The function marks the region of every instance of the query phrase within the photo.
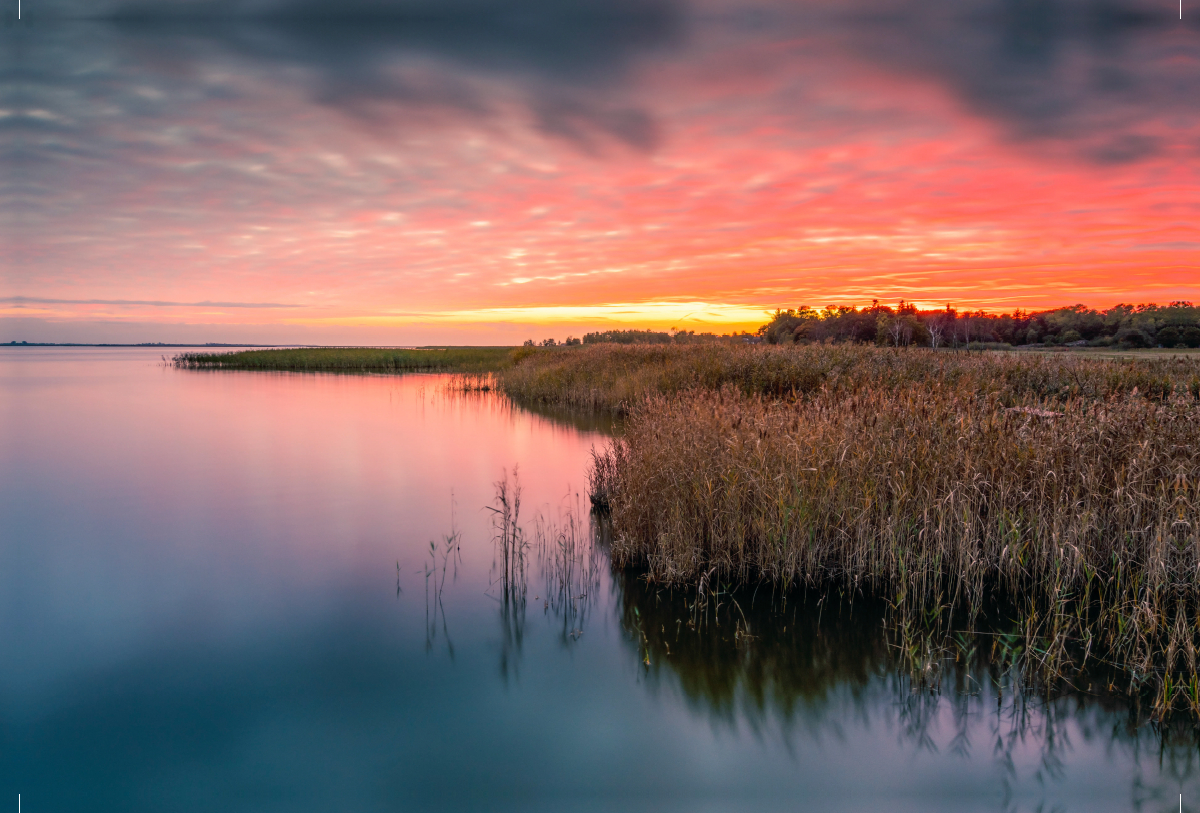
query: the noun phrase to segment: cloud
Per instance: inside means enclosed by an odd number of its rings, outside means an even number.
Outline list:
[[[509,82],[543,132],[593,150],[598,136],[613,138],[634,149],[648,149],[655,143],[650,111],[611,101],[604,91],[627,83],[631,66],[643,55],[679,42],[684,12],[681,0],[356,0],[334,4],[302,0],[159,0],[153,3],[111,2],[99,5],[60,1],[47,13],[61,18],[82,17],[106,29],[106,39],[140,61],[151,60],[185,81],[202,73],[246,69],[304,87],[311,99],[358,117],[397,125],[414,108],[446,109],[485,118],[495,105],[467,81],[471,77]],[[416,62],[437,67],[414,75],[403,68]],[[100,80],[102,75],[73,75],[74,84]]]
[[[210,301],[182,302],[151,300],[100,299],[69,299],[17,296],[0,297],[0,303],[15,305],[35,304],[96,305],[168,307],[203,307],[265,309],[283,309],[305,307],[300,305],[280,303],[261,303]]]
[[[505,80],[524,99],[531,119],[545,134],[570,141],[589,153],[609,138],[639,150],[653,150],[661,138],[654,105],[630,100],[639,61],[669,51],[686,53],[689,31],[705,19],[751,32],[765,54],[798,37],[826,39],[825,48],[855,55],[860,62],[912,77],[932,79],[950,90],[977,114],[999,122],[1016,142],[1062,144],[1082,160],[1099,165],[1138,162],[1171,147],[1164,119],[1194,118],[1200,110],[1200,76],[1188,69],[1187,47],[1166,36],[1180,28],[1174,14],[1143,0],[905,0],[828,3],[636,0],[349,0],[334,5],[322,0],[158,0],[154,3],[113,0],[105,5],[59,0],[54,14],[85,14],[110,26],[119,42],[164,64],[176,61],[180,77],[242,66],[302,84],[314,101],[393,126],[404,122],[414,109],[441,109],[484,118],[494,113],[495,101],[469,79]],[[772,68],[801,80],[816,67],[811,53],[796,53],[791,60],[776,60]],[[422,59],[437,67],[414,74],[402,66]]]
[[[1194,30],[1138,0],[754,0],[411,0],[407,2],[264,0],[124,2],[120,0],[41,0],[32,15],[92,18],[0,31],[0,293],[39,291],[46,300],[7,301],[10,308],[40,304],[172,307],[292,308],[281,303],[237,303],[264,295],[301,302],[318,289],[332,313],[387,313],[390,308],[485,311],[488,305],[606,303],[636,299],[746,301],[745,289],[769,288],[776,299],[808,286],[861,298],[901,271],[912,290],[971,290],[984,278],[1010,297],[1037,297],[1081,266],[1126,262],[1104,282],[1121,290],[1167,273],[1101,243],[1158,242],[1185,254],[1194,239],[1185,160],[1196,156],[1200,85],[1190,53]],[[82,299],[115,291],[144,300]],[[815,240],[832,223],[844,238]],[[501,291],[504,279],[537,282]],[[982,237],[943,235],[948,225]]]
[[[952,92],[974,113],[1000,124],[1012,141],[1030,146],[1055,144],[1077,159],[1098,165],[1134,163],[1163,154],[1193,132],[1200,112],[1200,82],[1186,39],[1189,22],[1179,23],[1171,7],[1134,0],[987,0],[964,4],[945,0],[904,1],[883,19],[865,20],[844,40],[863,60],[909,76],[932,79]]]

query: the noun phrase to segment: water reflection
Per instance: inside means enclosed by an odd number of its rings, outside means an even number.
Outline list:
[[[496,483],[496,503],[490,507],[495,528],[492,594],[499,604],[497,612],[501,632],[499,670],[505,682],[519,674],[531,590],[533,612],[540,612],[556,629],[559,644],[568,649],[578,643],[601,601],[603,576],[608,560],[594,537],[598,526],[587,521],[578,493],[562,501],[554,517],[540,511],[534,519],[532,533],[528,535],[520,523],[520,481],[514,469],[512,482],[506,476]]]
[[[1200,778],[1200,728],[1184,715],[1166,722],[1151,722],[1149,712],[1134,699],[1085,682],[1050,696],[1024,685],[1019,669],[996,646],[996,636],[959,634],[940,646],[928,647],[916,658],[900,644],[887,602],[862,596],[842,596],[835,590],[777,595],[769,587],[718,594],[704,607],[695,592],[654,588],[637,573],[616,572],[617,607],[628,653],[638,660],[650,687],[677,687],[693,711],[730,730],[745,727],[756,736],[794,747],[808,739],[840,736],[851,725],[888,730],[904,750],[964,758],[987,757],[997,764],[1008,801],[1019,782],[1051,783],[1062,779],[1077,737],[1117,749],[1136,763],[1152,757],[1174,781],[1190,783]]]
[[[582,511],[577,496],[575,504],[553,522],[539,516],[535,528],[535,546],[541,581],[540,597],[543,612],[556,618],[558,639],[563,646],[568,647],[578,642],[600,603],[603,569],[608,564],[604,553],[593,543],[593,531],[582,517],[587,513]]]
[[[454,658],[454,647],[447,624],[443,597],[446,586],[447,573],[451,574],[452,583],[457,580],[459,565],[461,561],[461,533],[453,530],[444,536],[440,546],[432,540],[429,546],[429,559],[423,572],[425,584],[425,647],[427,652],[432,650],[440,632],[450,659]],[[400,566],[397,562],[397,596],[403,592],[400,583]]]
[[[728,724],[741,719],[760,730],[771,719],[793,720],[800,716],[819,714],[823,702],[838,688],[857,697],[874,680],[893,672],[883,625],[883,606],[865,601],[843,607],[834,595],[833,599],[771,596],[769,585],[762,596],[741,596],[742,603],[727,595],[722,607],[701,608],[694,593],[649,587],[639,573],[615,573],[620,599],[618,605],[622,624],[651,680],[675,679],[692,707]]]
[[[529,543],[520,519],[521,489],[518,470],[514,470],[511,483],[506,469],[503,478],[495,483],[496,493],[495,504],[487,508],[492,513],[494,554],[490,591],[495,599],[498,591],[500,625],[502,633],[500,664],[500,673],[506,682],[510,675],[517,676],[523,644],[526,616]]]
[[[940,764],[989,764],[993,769],[1000,810],[1076,809],[1062,793],[1076,782],[1081,763],[1098,751],[1134,767],[1127,792],[1135,810],[1168,801],[1169,789],[1200,786],[1200,728],[1184,717],[1155,722],[1135,698],[1086,682],[1049,694],[1024,683],[1018,662],[1001,634],[933,636],[918,644],[899,636],[887,601],[837,591],[780,592],[768,586],[731,591],[714,584],[703,597],[694,590],[671,590],[649,585],[640,573],[611,570],[606,554],[606,524],[593,514],[587,522],[576,504],[549,523],[541,516],[534,519],[535,555],[528,565],[532,608],[545,614],[560,646],[575,646],[605,606],[595,600],[607,581],[628,664],[634,664],[642,689],[658,704],[678,693],[694,716],[737,738],[743,731],[767,748],[780,748],[800,765],[820,743],[851,741],[871,731],[879,746]],[[507,682],[521,656],[520,641],[527,621],[525,604],[514,602],[497,609],[506,645],[501,648],[501,674]],[[1097,682],[1113,676],[1093,672],[1089,677]]]
[[[620,434],[623,421],[621,416],[605,412],[591,413],[551,404],[535,403],[513,403],[514,408],[548,418],[558,424],[572,427],[580,431],[613,436]]]
[[[519,569],[506,591],[522,597],[536,584],[533,608],[543,610],[563,647],[576,643],[602,606],[597,600],[607,580],[627,654],[632,656],[646,687],[656,694],[669,688],[682,694],[692,712],[729,731],[745,728],[761,740],[781,743],[793,752],[802,742],[843,733],[848,726],[884,727],[905,750],[964,758],[987,756],[999,767],[1007,800],[1022,778],[1042,784],[1062,779],[1077,736],[1120,748],[1135,761],[1156,752],[1160,766],[1179,782],[1200,779],[1200,727],[1189,714],[1156,719],[1142,697],[1120,690],[1128,675],[1101,665],[1052,686],[1028,684],[1019,635],[995,624],[1016,610],[999,604],[987,607],[974,633],[913,629],[898,622],[895,608],[885,599],[838,587],[781,590],[769,584],[733,587],[715,582],[687,589],[651,585],[642,572],[613,568],[607,556],[609,526],[603,515],[585,511],[580,501],[559,506],[554,522],[540,514],[533,520],[534,555],[528,563],[517,514],[506,512],[513,487],[506,480],[497,483],[497,547],[513,546],[508,537],[522,539]],[[527,608],[522,600],[502,604],[499,613],[505,644],[501,651],[501,674],[507,678],[514,654],[518,661]],[[1018,777],[1018,762],[1028,763],[1031,751],[1037,758],[1029,777]]]
[[[984,643],[952,642],[915,654],[938,668],[915,671],[890,641],[881,607],[859,598],[852,605],[760,591],[726,596],[716,584],[706,615],[687,594],[653,590],[633,574],[612,572],[573,483],[582,483],[590,446],[603,439],[484,398],[442,398],[443,377],[202,375],[162,367],[151,350],[0,350],[1,435],[0,642],[9,656],[0,662],[0,780],[47,810],[172,811],[541,809],[598,810],[796,809],[997,810],[1007,792],[1015,810],[1165,810],[1200,793],[1193,731],[1150,724],[1122,695],[1070,694],[1045,702],[1016,688]],[[514,519],[528,543],[505,605],[494,513],[497,482],[519,462],[522,511]]]

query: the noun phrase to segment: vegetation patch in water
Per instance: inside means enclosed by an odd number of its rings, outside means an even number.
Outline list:
[[[1200,707],[1200,408],[1194,362],[1123,363],[1061,358],[1032,358],[865,350],[825,374],[823,385],[771,398],[737,383],[649,397],[630,408],[623,435],[598,454],[592,472],[592,501],[610,514],[614,565],[643,570],[649,583],[695,586],[704,580],[866,590],[892,603],[899,623],[924,626],[955,615],[968,630],[988,602],[1008,603],[1030,661],[1048,680],[1067,677],[1099,661],[1119,666],[1132,693],[1151,693],[1158,713]]]
[[[306,372],[370,372],[387,373],[415,371],[479,373],[496,370],[509,362],[512,352],[511,347],[444,347],[440,348],[307,348],[275,349],[212,353],[183,353],[175,356],[173,362],[176,367],[191,369],[283,371]]]

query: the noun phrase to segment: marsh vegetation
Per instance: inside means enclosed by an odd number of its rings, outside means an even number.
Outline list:
[[[552,523],[538,515],[530,530],[497,531],[497,555],[504,537],[529,536],[538,566],[529,570],[529,608],[552,617],[564,645],[574,644],[587,626],[585,614],[609,571],[622,640],[642,680],[654,687],[671,687],[720,729],[747,726],[759,736],[779,736],[788,743],[827,733],[836,737],[849,717],[886,724],[908,748],[935,751],[952,724],[948,749],[959,757],[969,756],[980,734],[1000,769],[1004,787],[1018,783],[1018,763],[1030,765],[1030,746],[1036,751],[1035,772],[1051,778],[1070,757],[1072,730],[1087,730],[1114,748],[1152,751],[1192,771],[1198,732],[1190,713],[1165,714],[1141,687],[1129,691],[1129,673],[1110,661],[1096,659],[1067,678],[1045,681],[1044,648],[1028,637],[1019,606],[992,601],[982,607],[968,630],[961,610],[949,623],[929,623],[898,610],[896,602],[871,591],[865,585],[743,582],[708,571],[692,583],[665,584],[646,577],[644,569],[610,566],[611,527],[599,513],[586,520],[578,508],[570,508]],[[513,668],[512,650],[502,649],[502,671]],[[514,614],[501,609],[502,622],[513,624]],[[522,604],[519,629],[524,629],[525,608]]]
[[[625,433],[597,455],[592,474],[595,502],[610,513],[614,565],[643,570],[648,583],[701,586],[707,580],[844,590],[883,598],[892,609],[898,628],[974,630],[988,607],[1008,606],[1033,681],[1049,686],[1071,681],[1100,663],[1119,665],[1127,691],[1149,696],[1157,713],[1200,712],[1200,578],[1200,366],[1194,360],[1100,361],[1076,357],[944,353],[843,347],[732,351],[696,364],[697,382],[689,389],[673,385],[685,360],[671,356],[629,378],[645,395],[626,408]]]
[[[1096,401],[1137,391],[1143,398],[1160,400],[1180,391],[1200,396],[1200,358],[1182,354],[1166,355],[1149,353],[1129,359],[1095,359],[1083,352],[1051,353],[1002,353],[878,347],[852,344],[768,346],[740,344],[709,344],[688,346],[608,344],[560,350],[531,349],[514,355],[513,363],[496,374],[496,385],[520,403],[566,405],[582,410],[624,413],[653,397],[721,390],[727,386],[745,395],[790,401],[820,393],[841,397],[867,390],[957,391],[975,398],[997,397],[1008,407],[1041,402]]]
[[[254,350],[231,352],[197,352],[177,354],[173,360],[174,366],[187,369],[282,371],[295,372],[364,372],[387,373],[418,371],[457,372],[480,372],[496,369],[509,358],[511,348],[505,347],[345,348],[322,347]]]
[[[495,368],[455,379],[461,391],[500,389],[519,404],[620,416],[620,434],[595,453],[589,494],[611,532],[611,563],[653,585],[687,589],[702,597],[717,584],[765,585],[871,596],[889,606],[895,628],[936,635],[1000,624],[1020,649],[1027,681],[1055,690],[1104,668],[1117,670],[1105,686],[1141,697],[1160,716],[1200,710],[1200,358],[1177,354],[1103,359],[1072,353],[988,353],[846,344],[755,345],[713,342],[697,344],[590,344],[567,348],[521,348],[494,354]],[[523,541],[502,536],[500,578],[508,597],[524,560]],[[498,510],[516,512],[513,492],[502,492]]]

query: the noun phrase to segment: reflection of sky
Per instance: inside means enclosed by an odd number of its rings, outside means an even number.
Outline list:
[[[625,322],[696,327],[754,323],[766,307],[899,298],[1001,307],[1197,298],[1197,29],[1150,5],[1000,2],[861,6],[871,14],[829,4],[689,4],[679,0],[458,2],[452,6],[340,3],[336,16],[306,2],[253,3],[50,4],[3,30],[0,138],[5,181],[0,202],[6,263],[0,306],[13,338],[56,338],[418,341],[452,337],[523,339],[531,321],[555,332]],[[93,19],[65,21],[85,7]]]
[[[11,351],[0,363],[0,414],[3,420],[0,510],[5,518],[0,636],[5,646],[27,654],[0,667],[0,690],[51,691],[78,669],[99,669],[141,650],[157,637],[196,636],[252,642],[278,625],[331,614],[330,593],[358,583],[394,588],[396,563],[419,610],[429,540],[440,540],[454,522],[464,533],[464,575],[482,597],[491,563],[490,516],[493,483],[506,468],[522,465],[528,513],[583,485],[583,465],[596,436],[558,428],[540,418],[467,399],[463,406],[439,393],[441,379],[427,377],[321,377],[193,375],[158,369],[159,354],[144,352],[106,357]]]
[[[830,810],[962,811],[1002,809],[1007,776],[1015,810],[1128,811],[1132,798],[1174,799],[1173,759],[1194,749],[1170,749],[1164,763],[1151,731],[1125,732],[1125,713],[1069,707],[1050,744],[1039,708],[1030,707],[1025,735],[1011,743],[1012,775],[997,756],[996,741],[1013,729],[985,684],[978,696],[917,697],[873,660],[856,680],[839,678],[834,657],[773,678],[817,685],[789,720],[769,696],[754,715],[715,707],[656,652],[650,669],[620,618],[625,586],[606,571],[581,637],[564,640],[553,611],[535,599],[544,583],[533,567],[522,648],[502,673],[503,633],[489,573],[492,557],[487,505],[502,468],[520,462],[525,525],[579,482],[592,443],[602,440],[484,398],[443,396],[431,377],[324,376],[190,373],[161,368],[147,350],[0,349],[0,581],[0,785],[18,789],[30,809],[91,811],[433,810]],[[426,651],[424,576],[428,544],[450,528],[450,492],[464,548],[458,578],[446,582],[445,623]],[[643,620],[662,610],[651,587],[640,583]],[[1196,787],[1195,764],[1181,770],[1184,792]],[[924,709],[927,724],[914,734],[912,709]],[[1061,757],[1061,770],[1046,771],[1048,749]]]

